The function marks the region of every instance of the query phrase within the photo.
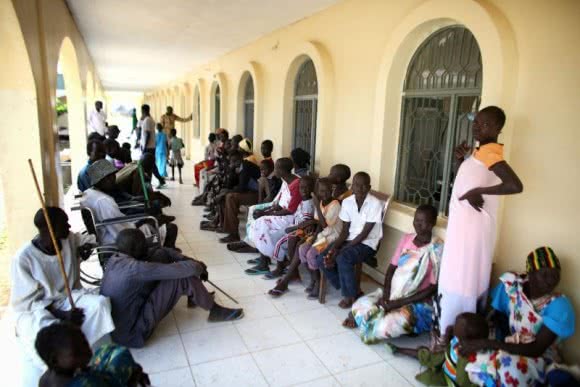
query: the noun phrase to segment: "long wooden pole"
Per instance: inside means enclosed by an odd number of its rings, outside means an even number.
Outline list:
[[[72,309],[75,309],[75,304],[72,295],[64,265],[64,261],[57,241],[55,237],[53,227],[47,211],[45,202],[42,194],[40,188],[34,168],[32,161],[29,158],[28,161],[39,199],[41,203],[43,213],[48,229],[53,246],[56,252],[62,277],[65,285],[65,290],[70,304]]]

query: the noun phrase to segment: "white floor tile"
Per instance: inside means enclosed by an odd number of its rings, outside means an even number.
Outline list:
[[[415,376],[421,371],[421,367],[418,361],[414,359],[404,356],[399,356],[399,355],[388,361],[391,366],[410,383],[415,386],[422,386],[422,384],[415,380]]]
[[[355,336],[350,333],[346,332],[340,334],[313,340],[307,342],[310,347],[332,373],[337,373],[361,367],[370,364],[378,362],[382,360],[376,353],[365,345]]]
[[[325,376],[329,376],[329,372],[307,346],[303,343],[300,343],[292,345],[255,353],[253,355],[257,363],[268,383],[272,386],[287,386],[317,379]]]
[[[239,324],[243,322],[267,318],[281,315],[271,302],[270,297],[265,295],[260,295],[245,297],[241,297],[238,299],[239,305],[234,303],[226,297],[220,294],[220,298],[225,306],[233,308],[244,308],[244,317],[240,320],[234,321],[234,324]]]
[[[295,385],[297,387],[340,387],[339,383],[334,377],[330,376],[308,382]]]
[[[160,337],[171,336],[178,334],[178,331],[176,322],[172,311],[160,322],[153,333],[152,338]]]
[[[196,387],[189,367],[182,368],[153,374],[149,374],[150,380],[153,387]]]
[[[282,316],[250,321],[243,321],[236,325],[239,332],[250,351],[258,351],[294,343],[301,341],[297,333],[295,332]]]
[[[305,293],[297,287],[292,287],[289,292],[285,293],[282,297],[272,299],[272,302],[277,309],[284,315],[297,312],[311,310],[321,308],[324,306],[316,300],[308,300]]]
[[[209,386],[216,387],[240,386],[257,387],[268,385],[250,354],[239,356],[197,365],[191,367],[195,382],[197,387]]]
[[[238,298],[250,296],[260,295],[264,293],[254,282],[251,278],[235,278],[237,279],[221,280],[216,280],[215,283],[226,292],[236,299]],[[211,273],[210,274],[210,280],[212,280]],[[208,290],[212,286],[208,285]]]
[[[153,338],[149,340],[144,348],[136,349],[132,349],[131,351],[135,359],[143,368],[148,373],[156,373],[171,370],[188,366],[186,355],[179,334],[173,336]]]
[[[340,321],[336,317],[336,316],[325,308],[319,308],[314,310],[292,313],[285,316],[290,324],[298,333],[302,339],[307,340],[313,339],[340,333],[344,331]]]
[[[192,309],[185,306],[187,301],[184,296],[176,306],[173,311],[175,318],[177,327],[180,333],[190,332],[208,328],[213,328],[223,326],[231,326],[232,322],[222,322],[214,323],[208,321],[209,312],[202,309],[203,308],[197,307]]]
[[[236,278],[243,278],[245,275],[240,266],[237,262],[235,263],[223,264],[215,265],[206,263],[208,266],[208,272],[210,273],[212,281],[215,280],[226,280]]]
[[[246,354],[248,350],[236,329],[232,326],[225,326],[182,334],[182,338],[187,354],[190,365],[194,365],[210,361]]]
[[[335,375],[336,378],[342,386],[355,387],[373,387],[378,386],[391,387],[410,386],[409,382],[399,375],[395,369],[385,362],[378,363]]]

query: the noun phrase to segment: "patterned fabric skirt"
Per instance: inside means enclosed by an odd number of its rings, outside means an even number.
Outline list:
[[[361,339],[364,343],[369,344],[377,342],[384,339],[388,339],[410,334],[419,334],[431,331],[433,323],[433,306],[427,302],[421,302],[407,305],[403,307],[387,313],[381,308],[376,305],[376,299],[371,292],[371,295],[361,297],[356,301],[351,310],[358,328]]]

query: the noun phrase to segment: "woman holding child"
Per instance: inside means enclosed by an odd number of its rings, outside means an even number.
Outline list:
[[[474,362],[467,365],[466,369],[469,373],[472,382],[482,386],[527,386],[545,383],[547,374],[559,360],[557,345],[563,340],[572,336],[575,330],[575,314],[569,298],[554,291],[560,280],[560,262],[550,247],[542,247],[535,250],[528,255],[526,263],[527,274],[505,273],[500,278],[500,283],[491,292],[492,306],[498,316],[508,317],[509,325],[508,336],[503,340],[470,340],[460,343],[459,350],[463,353],[478,353]]]
[[[361,338],[366,344],[407,334],[417,334],[430,331],[433,323],[433,312],[432,299],[437,290],[437,279],[443,247],[443,242],[431,234],[437,219],[437,210],[429,205],[421,205],[416,210],[413,222],[415,232],[403,236],[394,254],[389,267],[385,276],[384,288],[380,288],[368,295],[361,297],[353,304],[351,312],[342,325],[352,328],[358,326]]]

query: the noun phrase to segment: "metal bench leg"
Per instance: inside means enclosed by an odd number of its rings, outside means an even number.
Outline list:
[[[323,270],[320,270],[320,276],[319,295],[319,303],[321,304],[325,304],[327,283],[324,272]]]

